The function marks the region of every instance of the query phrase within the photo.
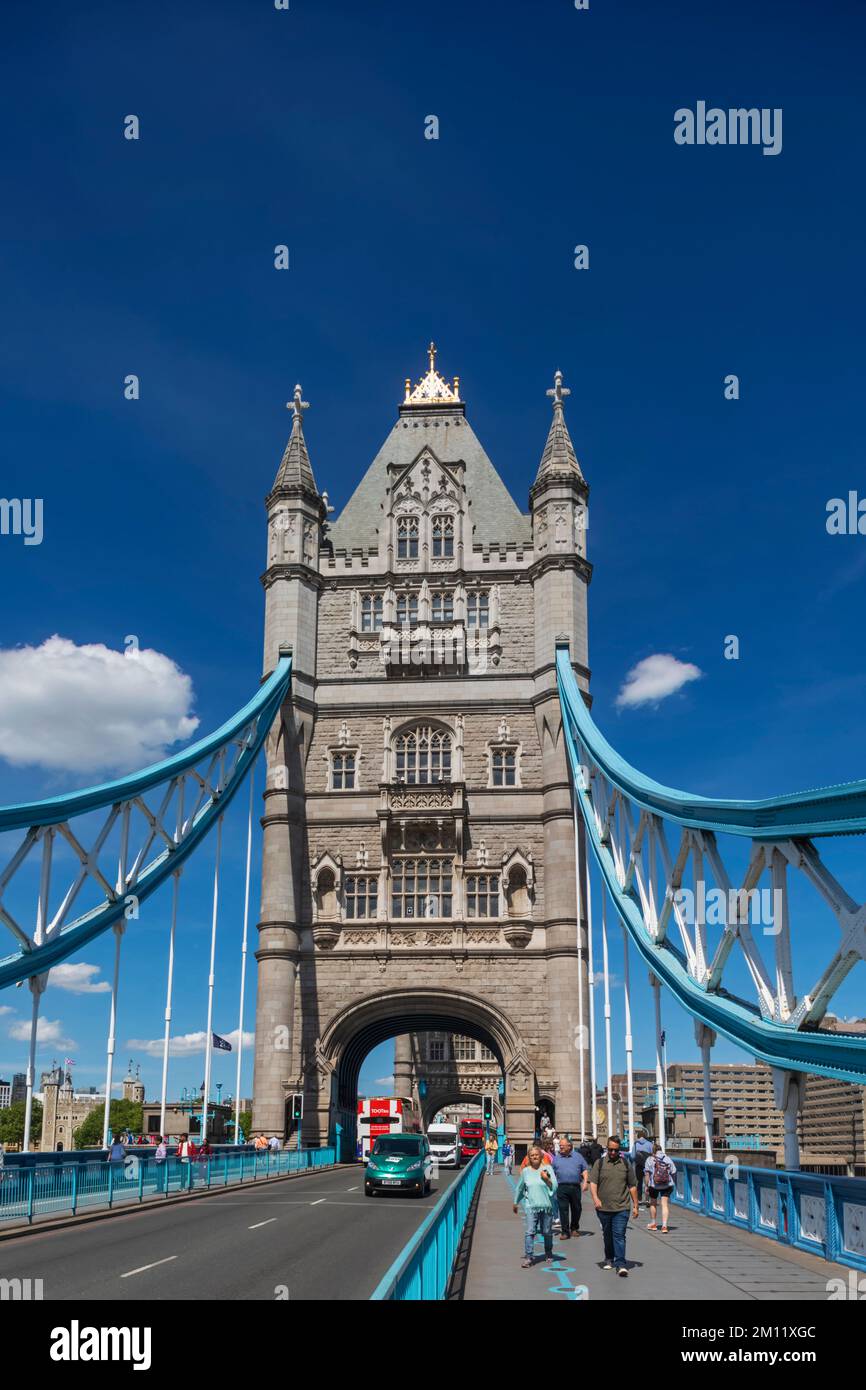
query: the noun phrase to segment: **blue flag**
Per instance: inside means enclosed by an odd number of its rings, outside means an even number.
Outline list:
[[[213,1048],[231,1052],[232,1048],[231,1044],[225,1039],[214,1033],[212,1035],[212,1044]]]

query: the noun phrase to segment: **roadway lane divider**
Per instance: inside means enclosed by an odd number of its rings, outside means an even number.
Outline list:
[[[373,1292],[369,1301],[441,1301],[446,1295],[469,1211],[484,1167],[483,1152],[479,1152],[462,1171],[457,1179],[443,1194]]]
[[[177,1256],[172,1255],[124,1273],[120,1275],[120,1278],[125,1279],[173,1261],[177,1259]]]

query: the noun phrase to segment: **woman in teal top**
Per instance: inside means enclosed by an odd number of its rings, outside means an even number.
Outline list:
[[[540,1234],[544,1241],[544,1260],[549,1263],[553,1261],[552,1227],[557,1181],[552,1169],[544,1160],[543,1152],[537,1145],[529,1149],[527,1166],[522,1170],[515,1196],[513,1210],[516,1214],[522,1203],[524,1228],[524,1257],[521,1268],[530,1268],[534,1262],[533,1252],[535,1235]]]

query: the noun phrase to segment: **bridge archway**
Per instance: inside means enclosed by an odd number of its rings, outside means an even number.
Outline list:
[[[435,1116],[439,1111],[446,1111],[453,1106],[476,1105],[480,1110],[482,1102],[482,1092],[452,1087],[429,1092],[424,1098],[422,1108],[422,1119],[425,1130]],[[501,1098],[496,1096],[493,1105],[495,1124],[504,1123],[504,1110]]]
[[[530,1142],[533,1135],[536,1100],[535,1076],[524,1041],[512,1020],[501,1010],[473,993],[450,989],[396,988],[358,999],[334,1015],[325,1028],[316,1045],[318,1129],[333,1138],[339,1123],[344,1141],[342,1154],[354,1153],[354,1135],[359,1074],[363,1060],[374,1047],[391,1038],[413,1032],[452,1032],[475,1038],[494,1053],[505,1081],[504,1122],[518,1144]],[[431,1094],[430,1102],[440,1109],[442,1092]],[[466,1091],[459,1098],[467,1100]]]

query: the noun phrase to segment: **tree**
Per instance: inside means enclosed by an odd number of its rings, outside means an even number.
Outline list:
[[[25,1101],[18,1101],[0,1111],[0,1142],[7,1146],[11,1144],[22,1146],[24,1137]],[[31,1137],[38,1139],[41,1134],[43,1109],[41,1103],[34,1098],[32,1104]]]
[[[111,1130],[114,1134],[127,1129],[139,1135],[142,1127],[142,1105],[127,1099],[116,1099],[111,1101],[109,1116]],[[101,1147],[102,1143],[104,1116],[104,1105],[94,1108],[74,1133],[74,1145],[77,1149]]]
[[[245,1141],[249,1139],[252,1121],[252,1113],[248,1111],[241,1112],[239,1117],[241,1132]]]

